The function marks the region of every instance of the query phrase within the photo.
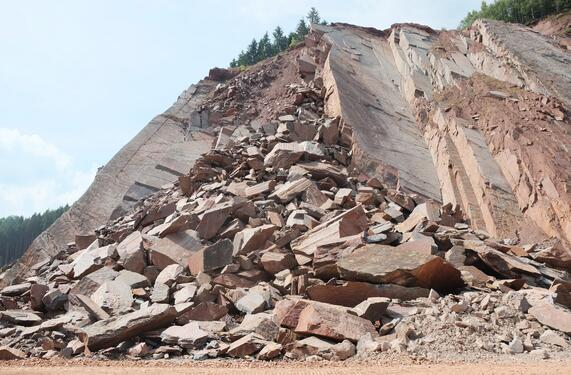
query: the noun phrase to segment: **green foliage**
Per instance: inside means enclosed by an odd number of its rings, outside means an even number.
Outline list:
[[[58,218],[69,209],[69,205],[53,210],[48,210],[40,214],[35,214],[28,218],[20,216],[11,216],[0,219],[0,266],[12,262],[21,256],[35,238],[46,229]]]
[[[314,23],[316,24],[327,25],[326,21],[321,19],[318,11],[313,6],[305,17],[300,19],[294,32],[290,32],[287,36],[281,27],[277,25],[272,34],[272,41],[267,31],[257,42],[254,38],[245,51],[240,52],[240,54],[230,62],[230,67],[243,67],[255,64],[262,60],[273,56],[302,41],[309,32],[309,26]]]
[[[461,21],[460,26],[462,28],[470,27],[475,20],[482,18],[501,20],[507,22],[527,24],[549,15],[559,13],[566,10],[571,9],[571,0],[497,0],[489,4],[483,1],[479,10],[474,10],[468,13],[466,17]]]

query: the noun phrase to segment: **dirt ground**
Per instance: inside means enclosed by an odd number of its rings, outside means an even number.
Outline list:
[[[549,360],[547,361],[520,361],[493,363],[445,364],[396,364],[368,363],[364,365],[355,364],[345,365],[338,363],[326,363],[322,362],[302,364],[294,363],[227,362],[202,363],[182,362],[144,361],[120,363],[107,361],[103,362],[90,361],[86,362],[56,362],[54,366],[48,362],[29,362],[7,363],[0,366],[0,375],[50,375],[71,374],[94,375],[155,375],[159,372],[168,371],[168,375],[180,375],[184,374],[195,375],[235,374],[264,375],[276,374],[283,375],[324,375],[328,374],[343,375],[351,375],[382,374],[386,375],[431,374],[445,375],[452,374],[472,375],[497,374],[503,375],[522,374],[528,375],[571,374],[571,360]]]

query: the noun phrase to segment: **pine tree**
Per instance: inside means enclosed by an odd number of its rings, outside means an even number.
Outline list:
[[[258,50],[258,45],[256,40],[255,37],[252,41],[248,46],[246,53],[246,57],[247,63],[246,65],[252,65],[256,63],[257,62]]]
[[[273,50],[271,42],[267,31],[262,37],[258,43],[258,56],[257,61],[260,61],[264,59],[272,56],[274,51]]]
[[[320,22],[320,18],[319,13],[316,9],[315,7],[311,7],[311,8],[306,17],[308,21],[309,25],[314,24],[319,24]]]
[[[288,39],[283,32],[282,28],[279,26],[277,26],[274,31],[272,35],[274,40],[273,43],[275,53],[278,53],[285,50],[289,45]]]
[[[298,23],[295,33],[298,41],[304,40],[303,39],[303,37],[308,34],[309,30],[306,24],[304,19],[301,19]]]

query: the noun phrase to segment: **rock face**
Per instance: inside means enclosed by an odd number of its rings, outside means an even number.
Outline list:
[[[481,356],[563,350],[569,346],[570,313],[569,187],[571,164],[569,148],[566,52],[555,50],[548,39],[517,26],[478,21],[468,32],[438,32],[418,25],[402,24],[385,31],[340,24],[313,27],[305,42],[244,71],[216,69],[210,78],[180,98],[175,110],[163,115],[124,149],[99,174],[95,183],[70,212],[38,239],[21,263],[1,276],[10,285],[0,290],[0,340],[6,357],[70,358],[96,352],[97,357],[187,358],[250,357],[258,359],[343,360],[355,354],[389,351],[427,358],[472,350]],[[540,52],[532,56],[514,32],[529,36],[531,45]],[[72,233],[77,242],[67,244]],[[201,142],[217,139],[206,147]]]

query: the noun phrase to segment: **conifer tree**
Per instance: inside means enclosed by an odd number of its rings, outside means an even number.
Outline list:
[[[320,22],[320,17],[319,13],[315,7],[311,7],[311,8],[306,17],[308,21],[309,25],[314,24],[319,24]]]

